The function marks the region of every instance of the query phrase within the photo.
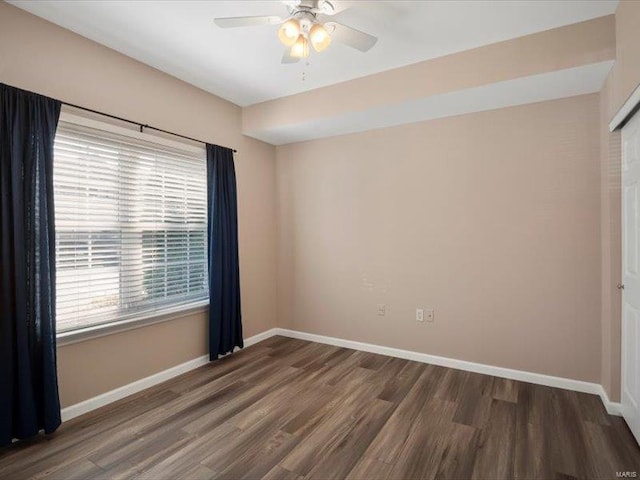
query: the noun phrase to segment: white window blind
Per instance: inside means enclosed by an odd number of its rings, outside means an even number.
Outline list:
[[[57,331],[62,332],[99,324],[129,319],[152,313],[174,309],[208,299],[207,260],[207,238],[206,167],[204,151],[175,148],[120,134],[60,121],[55,140],[54,169],[57,287]]]

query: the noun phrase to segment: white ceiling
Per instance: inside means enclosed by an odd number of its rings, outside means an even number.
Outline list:
[[[380,37],[378,43],[366,54],[335,43],[320,55],[313,52],[307,64],[281,65],[282,47],[277,38],[277,26],[221,29],[212,23],[215,17],[254,15],[286,15],[286,7],[279,1],[179,1],[48,0],[9,0],[12,4],[242,106],[297,93],[463,50],[614,13],[618,0],[567,0],[373,1],[349,1],[352,7],[338,16],[339,21]]]

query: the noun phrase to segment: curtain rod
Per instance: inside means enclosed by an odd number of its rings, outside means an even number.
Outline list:
[[[75,108],[92,113],[108,117],[117,120],[136,125],[138,125],[142,134],[144,129],[148,129],[160,132],[182,138],[188,140],[200,143],[207,144],[208,142],[172,132],[145,124],[102,112],[77,105],[62,101],[61,103],[64,105]],[[230,149],[235,153],[237,153],[237,149]]]

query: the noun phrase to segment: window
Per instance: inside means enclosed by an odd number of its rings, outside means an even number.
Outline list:
[[[56,134],[54,157],[54,182],[56,238],[57,296],[57,333],[96,325],[163,313],[206,301],[208,297],[207,260],[207,231],[206,166],[204,149],[158,139],[150,141],[151,136],[89,121],[75,122],[61,121]]]

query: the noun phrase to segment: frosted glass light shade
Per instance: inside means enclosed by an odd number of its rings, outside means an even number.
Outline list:
[[[306,39],[304,35],[300,34],[298,38],[291,48],[290,55],[295,58],[305,58],[309,56],[309,43],[307,39]]]
[[[329,46],[331,42],[331,38],[329,34],[322,24],[315,24],[311,27],[309,35],[311,42],[314,48],[317,52],[321,52]]]
[[[283,23],[278,32],[278,36],[281,42],[286,46],[293,46],[296,42],[300,33],[300,27],[299,23],[296,19],[292,18]]]

